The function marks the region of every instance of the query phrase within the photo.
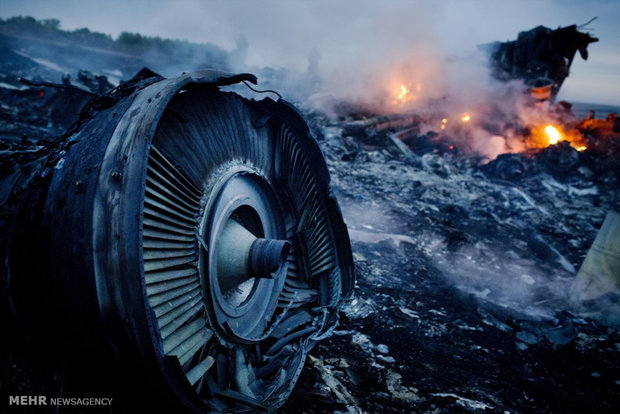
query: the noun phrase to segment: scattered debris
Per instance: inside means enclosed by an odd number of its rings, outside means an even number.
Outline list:
[[[493,407],[485,403],[462,397],[452,393],[434,393],[433,396],[445,398],[453,398],[456,400],[456,404],[462,407],[468,408],[474,410],[483,410],[492,409]]]
[[[308,358],[310,363],[313,368],[319,371],[321,378],[325,384],[338,400],[346,405],[347,414],[363,414],[364,412],[359,408],[359,404],[356,400],[334,375],[331,367],[322,363],[321,360],[310,355]]]
[[[362,373],[355,384],[343,371],[342,382],[365,412],[589,412],[615,412],[615,403],[608,397],[616,390],[619,373],[620,333],[583,315],[569,296],[571,284],[608,210],[620,209],[620,183],[612,165],[620,138],[608,125],[589,135],[589,150],[578,153],[578,162],[567,170],[549,167],[544,150],[506,154],[485,164],[474,156],[427,148],[416,153],[413,163],[385,137],[387,132],[372,132],[372,140],[360,129],[356,133],[360,143],[355,158],[344,160],[341,156],[353,148],[353,139],[342,130],[339,140],[331,121],[316,116],[311,122],[322,144],[351,236],[358,275],[357,295],[342,314],[340,334],[321,344],[312,355],[326,357],[338,355],[346,359],[350,368]],[[304,372],[292,399],[284,406],[285,412],[316,412],[333,410],[333,405],[309,401],[304,396],[317,388],[314,377]],[[384,344],[395,361],[392,365],[382,361]],[[405,405],[397,391],[412,393]],[[600,151],[594,142],[607,148]]]

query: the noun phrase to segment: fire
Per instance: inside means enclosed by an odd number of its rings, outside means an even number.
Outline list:
[[[564,141],[568,141],[573,148],[578,151],[583,151],[587,149],[586,141],[582,135],[576,130],[565,131],[559,126],[551,124],[547,124],[543,126],[534,127],[532,130],[532,134],[528,142],[529,146],[535,148],[544,148],[558,143]]]
[[[470,114],[466,112],[462,114],[459,118],[461,122],[466,123],[470,122],[472,118]],[[447,127],[448,122],[448,118],[442,118],[440,128],[441,130],[445,130]]]
[[[398,83],[394,95],[393,104],[397,105],[400,104],[404,104],[411,101],[416,100],[422,90],[422,83],[418,82],[414,84],[410,83]]]
[[[396,97],[394,101],[395,104],[399,104],[399,103],[403,104],[413,99],[413,96],[410,89],[411,85],[400,84]]]
[[[545,132],[548,138],[549,145],[554,145],[558,143],[560,141],[564,140],[563,135],[557,128],[552,125],[547,125],[544,129]]]

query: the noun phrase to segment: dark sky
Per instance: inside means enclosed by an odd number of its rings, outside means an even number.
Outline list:
[[[414,72],[417,68],[432,75],[436,66],[426,64],[430,61],[467,56],[479,44],[499,40],[513,40],[519,32],[542,24],[551,28],[584,23],[598,15],[597,20],[588,26],[600,42],[590,45],[590,57],[587,62],[576,57],[569,80],[565,82],[560,98],[579,101],[620,104],[620,0],[433,0],[406,1],[402,0],[314,0],[310,1],[282,0],[251,1],[231,0],[150,0],[108,0],[102,1],[70,0],[0,0],[0,18],[29,14],[36,18],[58,18],[64,29],[87,28],[116,36],[123,31],[198,42],[211,42],[229,50],[235,49],[235,40],[243,33],[247,36],[250,45],[246,62],[251,65],[283,66],[305,70],[307,58],[314,49],[321,56],[320,65],[323,74],[338,73],[355,77],[361,67],[368,72],[385,70],[385,65],[408,64]]]

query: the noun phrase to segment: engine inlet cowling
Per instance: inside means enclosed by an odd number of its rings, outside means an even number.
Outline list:
[[[1,200],[4,206],[13,206],[12,214],[1,230],[5,233],[3,281],[8,286],[10,307],[23,327],[95,343],[104,339],[122,355],[137,358],[153,389],[195,412],[264,409],[270,411],[282,405],[291,392],[310,348],[336,324],[339,301],[353,289],[354,276],[348,235],[338,205],[331,192],[326,164],[303,119],[291,105],[281,100],[249,100],[219,87],[243,81],[256,81],[252,75],[230,75],[213,71],[201,71],[173,79],[149,78],[91,105],[91,110],[70,133],[33,164],[34,174],[1,178],[11,200]]]

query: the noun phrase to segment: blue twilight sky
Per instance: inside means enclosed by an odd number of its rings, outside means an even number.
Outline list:
[[[600,42],[589,45],[590,57],[587,62],[576,56],[570,76],[564,84],[560,98],[571,100],[620,105],[620,0],[410,0],[307,0],[219,0],[103,0],[0,0],[0,17],[5,18],[20,15],[29,15],[38,19],[58,18],[63,29],[86,28],[116,36],[123,31],[203,43],[210,42],[229,50],[234,49],[236,40],[243,33],[250,41],[246,61],[249,65],[290,67],[305,70],[310,53],[318,52],[323,73],[342,68],[372,67],[378,63],[401,53],[411,66],[424,65],[425,54],[417,55],[417,51],[424,49],[447,59],[453,56],[465,55],[482,43],[515,39],[519,31],[543,25],[553,28],[586,22],[597,15],[597,20],[588,26]]]

